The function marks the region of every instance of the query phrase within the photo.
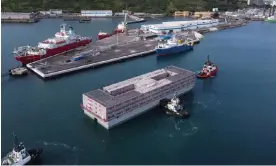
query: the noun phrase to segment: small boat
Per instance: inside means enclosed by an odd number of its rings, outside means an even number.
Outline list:
[[[19,68],[14,68],[9,70],[9,74],[13,76],[23,76],[28,74],[28,70],[24,67],[17,67]]]
[[[197,75],[198,78],[207,78],[212,77],[216,75],[218,70],[218,66],[213,63],[209,60],[209,56],[208,54],[207,60],[204,65],[202,71],[200,71]]]
[[[1,165],[20,165],[35,164],[35,162],[39,159],[41,152],[42,154],[42,149],[32,149],[26,150],[22,142],[19,143],[16,135],[12,135],[14,136],[14,146],[13,150],[4,157],[1,162]]]
[[[177,40],[174,35],[174,37],[164,42],[160,42],[156,48],[155,48],[157,56],[161,56],[165,55],[181,53],[181,52],[185,52],[193,50],[193,43],[190,43],[185,40],[186,41],[181,40]]]
[[[160,102],[160,106],[164,108],[165,108],[166,112],[166,114],[173,115],[180,117],[186,118],[189,117],[189,114],[184,106],[180,105],[180,101],[176,96],[176,95],[175,93],[172,99],[162,99]]]
[[[87,23],[91,22],[91,18],[83,18],[85,19],[81,19],[80,18],[79,23]]]
[[[276,14],[275,16],[271,16],[265,19],[266,22],[276,23]]]

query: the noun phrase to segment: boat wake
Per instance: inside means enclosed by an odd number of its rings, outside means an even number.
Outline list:
[[[203,102],[198,101],[196,102],[195,103],[205,108],[208,106]]]
[[[70,150],[71,151],[76,151],[81,150],[76,147],[77,146],[73,146],[73,147],[68,145],[64,143],[54,142],[48,142],[44,141],[43,144],[43,145],[48,146],[57,146],[65,148]]]
[[[183,132],[182,135],[183,136],[190,136],[196,133],[198,129],[198,127],[197,127],[189,120],[188,120],[192,127],[190,129],[189,128],[187,132]]]
[[[169,119],[172,120],[174,124],[175,130],[181,131],[182,129],[181,135],[184,136],[190,136],[196,133],[198,129],[199,128],[195,126],[191,121],[192,120],[183,120],[181,119],[176,121],[171,118]],[[185,129],[183,129],[179,126],[183,123],[186,123],[185,126],[186,126]],[[187,121],[190,125],[191,126],[187,129]],[[168,135],[171,137],[173,137],[173,135],[171,134]]]
[[[205,108],[210,107],[214,109],[214,110],[218,110],[217,107],[219,107],[220,103],[221,104],[219,100],[213,99],[209,99],[209,100],[202,102],[204,101],[195,101],[194,104],[198,105],[204,109],[207,109]]]

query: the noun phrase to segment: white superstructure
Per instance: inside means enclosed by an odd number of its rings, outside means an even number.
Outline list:
[[[19,144],[18,145],[17,138],[15,135],[14,147],[13,150],[4,157],[1,162],[1,165],[25,165],[32,160],[31,156],[27,151],[25,147],[22,142]]]
[[[116,125],[132,118],[135,116],[140,114],[158,105],[160,100],[166,98],[172,98],[175,93],[180,95],[189,91],[194,87],[195,83],[195,73],[184,69],[173,66],[170,66],[163,69],[161,69],[136,77],[114,84],[107,86],[102,89],[93,90],[87,93],[83,94],[83,101],[82,106],[84,113],[93,119],[97,119],[97,122],[103,126],[108,129]]]
[[[147,32],[159,33],[166,32],[171,32],[169,31],[178,32],[185,30],[193,30],[201,28],[209,28],[217,26],[219,24],[219,20],[217,19],[210,19],[208,20],[200,20],[184,21],[180,21],[164,22],[161,24],[142,25],[141,26],[141,30]]]

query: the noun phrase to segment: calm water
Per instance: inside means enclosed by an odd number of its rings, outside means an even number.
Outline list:
[[[155,55],[140,58],[96,69],[85,71],[50,81],[44,81],[32,74],[27,77],[18,79],[6,77],[2,78],[2,150],[2,156],[12,149],[12,132],[15,132],[27,147],[43,147],[43,164],[276,164],[275,152],[276,148],[276,76],[276,24],[254,22],[244,27],[206,34],[201,43],[195,47],[194,51],[186,54],[173,56],[164,59],[157,59]],[[208,53],[219,66],[220,70],[217,77],[209,80],[197,80],[194,90],[181,98],[192,114],[191,119],[180,121],[162,114],[155,109],[112,130],[108,131],[85,116],[80,108],[82,93],[169,65],[174,65],[195,71],[200,70]],[[36,24],[2,24],[2,48],[1,52],[2,64],[2,73],[18,64],[10,53],[15,46],[30,44],[34,45],[41,40],[51,36],[57,31],[63,20],[44,20]],[[99,30],[111,31],[121,19],[98,19],[89,24],[70,23],[78,34],[96,37]]]

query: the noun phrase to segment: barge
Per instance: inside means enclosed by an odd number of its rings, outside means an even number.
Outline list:
[[[168,67],[150,72],[130,79],[107,86],[100,89],[93,90],[82,95],[82,102],[81,107],[86,115],[93,119],[96,119],[98,123],[107,129],[109,129],[145,112],[156,106],[158,106],[161,100],[165,98],[172,98],[175,94],[180,95],[188,92],[194,88],[195,84],[195,73],[191,71],[181,68],[173,66],[168,66]]]

